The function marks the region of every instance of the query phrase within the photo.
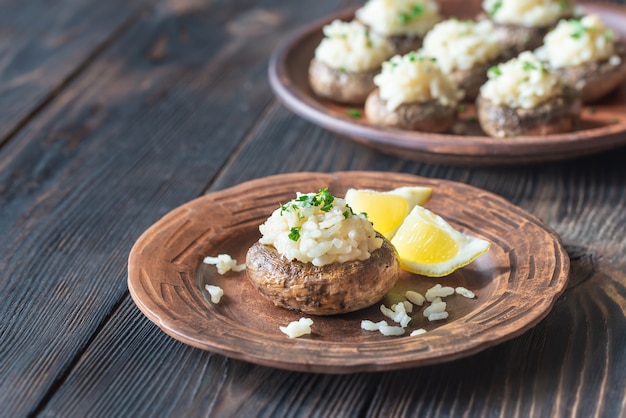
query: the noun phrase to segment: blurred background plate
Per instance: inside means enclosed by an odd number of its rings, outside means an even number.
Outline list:
[[[473,104],[467,104],[452,132],[457,134],[436,134],[377,127],[369,124],[365,117],[350,117],[354,109],[363,114],[363,107],[339,105],[318,97],[312,91],[308,82],[308,66],[316,47],[322,38],[322,27],[335,19],[352,20],[356,8],[351,8],[325,18],[298,31],[276,49],[270,59],[268,73],[271,86],[276,95],[286,107],[298,115],[333,132],[386,153],[418,161],[459,165],[498,165],[532,163],[563,160],[599,152],[626,145],[626,85],[592,106],[583,106],[582,121],[576,131],[563,134],[499,139],[486,136],[477,123]],[[581,3],[587,13],[596,13],[624,39],[626,36],[626,7],[603,3]],[[480,10],[480,1],[454,1],[442,2],[442,11],[445,15],[466,18],[474,17]]]

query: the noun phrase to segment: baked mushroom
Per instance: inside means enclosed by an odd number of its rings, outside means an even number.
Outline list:
[[[473,101],[478,94],[480,86],[486,82],[488,69],[502,60],[503,49],[501,45],[493,35],[494,26],[490,21],[484,20],[477,22],[469,20],[460,20],[452,18],[436,24],[431,31],[426,34],[421,52],[426,55],[436,58],[438,66],[445,73],[450,75],[459,88],[464,91],[464,100]]]
[[[325,36],[315,51],[315,55],[309,66],[309,82],[314,92],[319,96],[337,102],[349,104],[362,104],[370,92],[375,88],[373,78],[380,70],[381,63],[391,55],[393,47],[383,38],[371,33],[366,27],[357,22],[344,22],[336,20],[323,28]]]
[[[437,2],[433,0],[369,0],[355,12],[355,19],[364,24],[373,32],[388,39],[394,47],[394,55],[402,55],[420,48],[425,34],[438,22],[442,20]]]
[[[618,39],[614,31],[606,26],[597,15],[589,15],[580,19],[564,20],[560,21],[556,28],[546,35],[543,46],[536,51],[536,55],[550,66],[552,71],[581,92],[581,100],[585,103],[594,102],[605,96],[626,81],[626,45]]]
[[[375,77],[374,81],[378,88],[369,95],[365,104],[365,113],[369,122],[375,125],[384,126],[408,130],[417,130],[429,132],[443,132],[448,130],[455,120],[457,111],[457,105],[463,94],[449,76],[443,73],[437,64],[435,59],[415,52],[411,52],[403,56],[396,56],[383,64],[381,73]]]
[[[260,228],[262,238],[249,249],[246,260],[248,278],[261,294],[277,306],[308,314],[330,315],[350,312],[370,306],[382,299],[395,286],[400,270],[398,256],[392,244],[380,234],[376,233],[364,214],[355,214],[346,204],[344,199],[334,198],[326,188],[317,193],[301,194],[275,211]]]
[[[532,52],[527,51],[506,63],[493,67],[488,72],[489,81],[482,86],[477,101],[477,112],[480,125],[487,134],[494,137],[512,137],[524,135],[543,135],[567,132],[573,130],[579,118],[581,103],[579,93],[573,88],[564,83],[559,77],[551,73]]]
[[[542,44],[544,36],[555,26],[560,19],[573,17],[575,13],[575,7],[574,0],[484,0],[482,6],[487,16],[494,24],[495,29],[493,35],[503,46],[505,60],[515,57],[520,53],[527,50],[533,50]]]

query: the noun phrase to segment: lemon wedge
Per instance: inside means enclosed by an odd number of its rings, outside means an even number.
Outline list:
[[[355,213],[365,212],[376,230],[388,239],[391,239],[405,218],[414,206],[426,203],[430,198],[433,190],[429,187],[410,187],[406,186],[383,192],[366,189],[350,189],[346,192],[345,199],[348,205],[352,208]]]
[[[415,206],[404,220],[391,240],[398,252],[402,269],[410,272],[431,277],[439,277],[447,275],[473,261],[479,256],[487,252],[490,246],[488,241],[464,234],[456,230],[442,218],[427,209],[420,206]]]

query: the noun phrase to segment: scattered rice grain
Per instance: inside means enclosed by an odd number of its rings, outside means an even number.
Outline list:
[[[436,284],[436,285],[426,291],[425,297],[429,302],[433,302],[437,298],[447,297],[451,295],[455,292],[454,288],[447,286],[443,288],[440,284]]]
[[[475,293],[470,290],[464,287],[457,287],[455,290],[456,293],[467,298],[475,298]]]
[[[296,321],[290,322],[286,327],[280,326],[280,330],[290,338],[296,338],[311,333],[311,326],[313,323],[313,319],[303,317]]]
[[[238,272],[245,270],[247,264],[237,264],[237,261],[227,254],[220,254],[216,257],[208,256],[204,258],[203,262],[206,264],[215,265],[217,268],[218,273],[222,275],[229,271],[233,271]]]
[[[402,327],[406,327],[410,321],[411,317],[407,315],[405,307],[403,303],[399,303],[392,305],[391,309],[386,307],[383,303],[380,307],[381,312],[386,316],[391,319],[395,322],[399,323]]]
[[[449,315],[448,312],[444,311],[443,312],[431,313],[432,314],[428,315],[428,319],[429,321],[433,321],[440,320],[448,318]]]
[[[417,292],[413,291],[407,291],[405,295],[406,299],[412,303],[416,305],[421,306],[423,305],[425,300],[424,296]]]
[[[211,298],[211,302],[214,304],[218,304],[220,301],[224,293],[222,288],[218,286],[206,284],[205,288],[208,292],[209,293]]]
[[[445,312],[446,306],[446,302],[442,302],[440,298],[436,298],[431,304],[431,305],[426,308],[423,313],[424,316],[430,318],[431,313],[432,314]]]

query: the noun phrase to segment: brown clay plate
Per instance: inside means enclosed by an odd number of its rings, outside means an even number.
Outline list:
[[[472,354],[523,333],[545,317],[568,280],[569,259],[556,234],[538,219],[494,194],[461,183],[423,178],[407,174],[372,172],[338,172],[334,173],[294,173],[261,178],[203,196],[172,211],[152,226],[137,240],[130,253],[128,285],[132,298],[143,313],[169,335],[189,345],[253,363],[297,371],[333,373],[388,370],[444,362]],[[403,272],[396,286],[381,303],[390,304],[398,301],[408,289],[423,292],[437,283],[453,286],[464,286],[477,294],[475,300],[456,295],[447,298],[449,319],[429,323],[417,309],[405,336],[389,337],[360,329],[361,319],[384,320],[378,305],[354,313],[324,317],[313,316],[312,335],[290,340],[278,328],[300,318],[301,314],[276,307],[262,297],[247,279],[245,272],[219,275],[214,266],[202,264],[203,257],[227,253],[242,262],[249,247],[260,237],[258,227],[279,205],[295,197],[296,191],[311,192],[327,186],[334,195],[343,196],[349,187],[385,190],[407,185],[432,186],[433,196],[426,206],[446,219],[456,228],[491,241],[491,250],[471,264],[444,278],[432,279]],[[218,305],[212,305],[204,284],[220,285],[226,293]],[[410,330],[423,327],[429,330],[425,335],[409,337]]]
[[[355,8],[335,14],[304,28],[296,33],[277,48],[270,58],[268,75],[272,89],[285,106],[298,115],[320,126],[385,153],[424,162],[469,165],[515,164],[563,160],[594,153],[626,145],[626,85],[620,88],[598,103],[583,108],[582,120],[576,131],[564,134],[497,139],[485,135],[476,121],[473,104],[467,104],[458,121],[451,131],[457,134],[436,134],[377,127],[370,124],[364,116],[354,118],[349,115],[354,108],[363,113],[362,107],[342,106],[317,97],[310,88],[307,77],[309,63],[322,37],[322,27],[335,19],[352,20]],[[622,37],[626,37],[626,8],[616,5],[600,3],[582,3],[586,12],[596,13]],[[466,1],[452,0],[442,3],[444,15],[468,18],[477,15],[480,3],[474,0]]]

